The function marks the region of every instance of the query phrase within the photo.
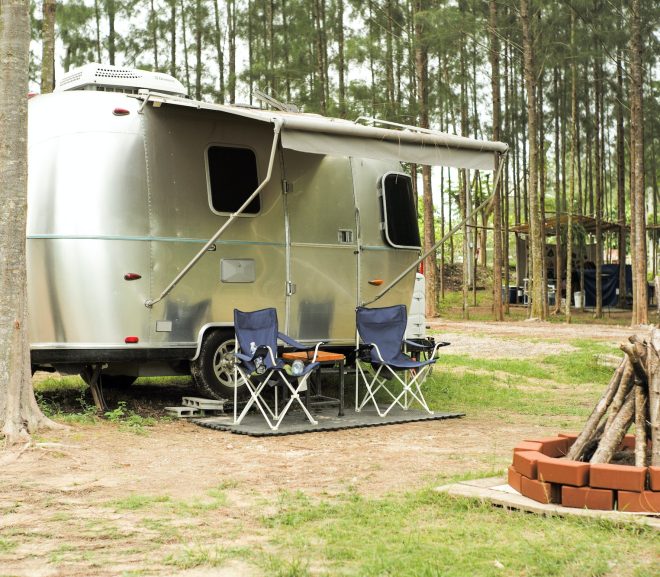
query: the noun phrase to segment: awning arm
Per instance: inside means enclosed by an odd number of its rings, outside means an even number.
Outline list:
[[[276,153],[282,126],[282,120],[278,118],[273,119],[274,125],[274,134],[266,177],[241,206],[237,211],[231,214],[229,218],[222,226],[204,246],[180,272],[156,299],[149,299],[144,302],[146,307],[151,308],[169,294],[181,280],[190,271],[209,249],[225,231],[250,204],[269,182],[272,176],[272,172],[275,161]]]
[[[410,265],[375,297],[371,300],[362,302],[360,306],[366,306],[379,300],[413,270],[417,269],[420,263],[437,250],[441,244],[447,240],[461,228],[469,220],[473,219],[477,213],[491,203],[495,195],[493,194],[486,199],[468,216],[455,226],[420,257],[416,261]],[[493,191],[496,191],[508,151],[500,155],[500,161],[494,181]]]

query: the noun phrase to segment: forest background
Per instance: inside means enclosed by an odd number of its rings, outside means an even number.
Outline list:
[[[521,274],[511,272],[515,236],[509,229],[529,224],[530,316],[545,318],[548,314],[545,223],[559,216],[555,270],[565,279],[566,317],[570,322],[571,279],[576,266],[565,247],[595,245],[597,288],[596,317],[602,314],[601,268],[604,261],[628,254],[633,266],[633,324],[648,322],[647,280],[657,274],[658,147],[660,140],[658,61],[660,5],[649,1],[593,0],[552,1],[526,0],[405,0],[126,0],[44,0],[43,5],[33,3],[31,77],[45,93],[54,87],[55,75],[92,61],[166,72],[181,80],[193,98],[224,103],[257,103],[258,90],[305,111],[353,119],[364,116],[472,137],[505,141],[510,147],[501,182],[505,195],[492,190],[492,177],[410,166],[420,176],[420,221],[427,249],[494,191],[497,199],[440,247],[436,256],[427,261],[427,315],[436,315],[437,291],[444,293],[444,264],[463,263],[464,312],[467,316],[467,288],[474,277],[474,262],[493,265],[494,318],[502,318],[509,304],[503,303],[499,287],[522,283]],[[622,266],[619,292],[622,306],[626,295]],[[582,217],[594,219],[588,233]],[[553,312],[562,312],[558,297]]]

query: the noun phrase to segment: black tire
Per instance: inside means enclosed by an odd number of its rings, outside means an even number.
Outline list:
[[[101,373],[101,384],[108,387],[115,388],[128,388],[137,380],[137,376],[107,374]]]
[[[198,358],[191,362],[191,373],[197,389],[204,396],[220,400],[225,399],[233,402],[234,396],[234,357],[235,337],[233,331],[219,329],[207,332],[202,343]],[[247,392],[244,384],[239,384],[238,396],[240,400],[246,397]]]

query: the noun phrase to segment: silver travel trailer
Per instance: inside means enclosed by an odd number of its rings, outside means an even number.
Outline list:
[[[281,330],[302,341],[327,341],[331,347],[349,347],[355,340],[355,306],[376,299],[390,282],[402,276],[378,301],[377,306],[411,302],[420,244],[411,180],[401,169],[401,161],[492,171],[507,146],[410,128],[396,130],[287,110],[267,110],[194,101],[186,97],[182,85],[168,75],[91,64],[65,75],[54,93],[32,98],[29,103],[29,201],[27,234],[31,353],[33,366],[75,373],[93,368],[103,371],[104,381],[130,381],[137,376],[192,373],[199,388],[207,394],[226,398],[231,382],[233,309],[277,308]]]

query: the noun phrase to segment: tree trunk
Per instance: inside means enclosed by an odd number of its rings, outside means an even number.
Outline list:
[[[196,0],[195,9],[195,53],[196,57],[195,76],[195,96],[196,100],[201,100],[202,96],[202,71],[203,67],[202,62],[202,45],[203,29],[202,6],[202,0]]]
[[[109,62],[111,65],[115,65],[116,41],[115,25],[116,9],[115,0],[107,0],[106,9],[107,7],[108,25],[108,50]]]
[[[176,38],[177,34],[176,19],[176,8],[177,0],[170,0],[170,74],[175,77],[177,76],[176,53]]]
[[[158,19],[155,8],[154,4],[154,0],[150,0],[150,24],[152,39],[151,37],[152,43],[154,62],[154,68],[157,72],[159,70],[158,51]]]
[[[218,64],[219,99],[221,104],[225,102],[224,63],[224,54],[222,48],[222,32],[220,24],[220,18],[218,0],[214,0],[215,33],[216,48]]]
[[[429,103],[428,80],[428,55],[423,36],[423,25],[416,20],[415,25],[415,38],[416,42],[415,57],[417,84],[417,99],[419,110],[420,128],[429,128],[428,107]],[[435,224],[431,177],[431,167],[425,164],[422,168],[424,216],[424,251],[430,249],[435,243]],[[430,318],[437,316],[437,297],[436,274],[437,262],[435,252],[426,259],[425,273],[426,277],[426,316]],[[416,5],[416,12],[422,11],[425,7],[421,1]]]
[[[502,306],[502,231],[501,202],[500,197],[501,183],[498,182],[493,193],[493,227],[493,311],[495,320],[504,321]],[[490,55],[493,122],[493,132],[492,137],[494,141],[500,141],[500,131],[500,93],[499,48],[497,13],[497,0],[489,0]],[[508,299],[508,285],[506,291]]]
[[[229,49],[229,59],[228,82],[229,102],[234,105],[236,98],[236,11],[235,0],[227,0],[227,29]]]
[[[43,0],[42,49],[41,76],[41,94],[52,93],[55,85],[54,69],[55,39],[56,0]]]
[[[186,11],[185,0],[181,0],[181,9],[182,33],[184,56],[184,61],[186,84],[186,88],[189,95],[191,91],[190,74],[190,70],[188,56],[187,28],[186,15]]]
[[[648,405],[648,397],[645,386],[638,382],[634,388],[635,402],[635,465],[639,467],[643,467],[647,466],[647,447],[646,424],[646,420]]]
[[[652,448],[651,461],[651,466],[660,466],[660,354],[660,329],[654,329],[652,333],[651,341],[648,346],[647,363],[647,371],[649,382],[648,390],[649,400],[649,412]]]
[[[631,58],[630,90],[631,112],[631,148],[633,152],[634,172],[632,196],[634,200],[633,210],[635,214],[635,224],[633,258],[634,275],[636,280],[636,289],[634,297],[637,324],[648,324],[647,277],[646,232],[646,211],[644,181],[643,81],[642,45],[641,32],[641,0],[632,0],[630,9],[631,17],[631,36],[630,40]]]
[[[0,427],[8,445],[22,441],[41,426],[55,425],[43,416],[35,400],[31,380],[26,278],[26,247],[25,234],[27,211],[27,103],[30,31],[29,4],[28,0],[3,0],[0,17],[0,113],[3,128],[0,132],[0,198],[3,208],[0,212]]]
[[[540,220],[540,211],[538,193],[538,148],[537,139],[538,135],[536,97],[536,74],[528,5],[528,0],[520,0],[520,16],[523,32],[524,76],[527,89],[528,132],[529,146],[529,188],[530,236],[532,268],[531,283],[532,282],[530,316],[545,320],[545,309],[543,301],[544,255],[542,254],[543,238],[542,224]]]
[[[617,172],[617,206],[618,234],[619,272],[619,296],[618,301],[619,307],[623,308],[626,303],[626,284],[625,279],[626,257],[626,230],[625,191],[625,141],[623,107],[623,71],[620,51],[617,55],[616,114],[617,137],[616,144]]]
[[[573,289],[572,283],[573,265],[573,246],[574,242],[573,225],[573,216],[575,197],[576,162],[577,146],[577,125],[578,121],[577,112],[577,75],[575,59],[575,12],[571,9],[571,123],[571,140],[569,197],[567,207],[566,278],[566,304],[565,308],[566,322],[571,323],[571,301]]]
[[[596,195],[595,199],[596,211],[595,215],[596,221],[596,254],[595,287],[596,295],[595,318],[602,318],[602,261],[603,257],[602,228],[603,184],[602,172],[603,160],[601,146],[601,129],[602,125],[601,121],[602,113],[601,109],[602,103],[601,97],[602,89],[602,67],[597,56],[594,62],[595,92],[595,112],[594,116],[595,122],[595,140],[594,144],[595,148]]]
[[[339,116],[344,119],[347,113],[346,104],[346,100],[345,79],[346,75],[345,56],[344,25],[344,4],[343,0],[338,0],[337,5],[337,32],[338,66],[337,74],[338,78]]]

